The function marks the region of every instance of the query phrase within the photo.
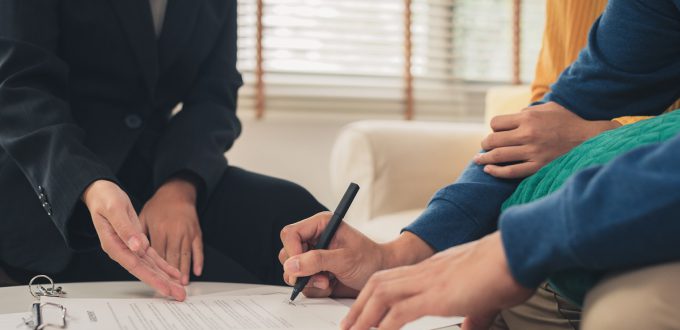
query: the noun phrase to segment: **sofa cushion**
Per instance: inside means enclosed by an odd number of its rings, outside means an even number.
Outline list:
[[[411,210],[403,211],[377,217],[368,222],[364,222],[354,225],[357,229],[373,240],[379,243],[387,242],[397,238],[400,234],[402,229],[413,221],[422,213],[423,209],[413,209]]]

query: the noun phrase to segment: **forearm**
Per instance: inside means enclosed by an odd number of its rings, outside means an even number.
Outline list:
[[[680,231],[680,224],[677,220],[680,215],[680,171],[680,136],[665,143],[639,148],[615,159],[606,165],[588,168],[571,178],[562,189],[538,201],[508,209],[501,217],[500,229],[512,273],[519,282],[528,287],[535,286],[552,274],[568,269],[603,270],[608,271],[651,264],[680,258],[680,242],[676,239]],[[527,239],[527,237],[540,237],[540,239]]]
[[[167,125],[163,135],[157,144],[154,168],[154,183],[158,187],[178,172],[188,171],[200,178],[199,196],[209,196],[228,167],[224,153],[231,147],[241,131],[241,125],[236,115],[236,106],[238,90],[242,83],[242,79],[236,68],[236,11],[235,2],[231,2],[229,13],[214,47],[202,66],[194,85],[184,98],[182,110],[173,117]]]
[[[576,62],[564,71],[558,80],[552,87],[552,92],[545,97],[544,101],[553,101],[569,109],[584,119],[593,120],[602,119],[607,120],[622,116],[635,115],[659,115],[678,97],[678,90],[672,87],[680,71],[680,64],[676,60],[680,54],[680,45],[671,41],[680,37],[680,16],[676,7],[671,1],[611,0],[603,15],[595,23],[589,35],[588,47],[582,51]]]
[[[441,251],[451,247],[478,239],[494,231],[496,227],[502,203],[513,193],[519,182],[518,180],[506,180],[496,178],[485,173],[482,166],[471,163],[455,183],[437,192],[428,206],[421,216],[404,230],[412,233],[428,244],[434,251]]]
[[[0,147],[6,151],[21,170],[35,191],[36,198],[64,237],[68,245],[73,248],[70,227],[80,227],[71,222],[71,214],[78,203],[84,190],[93,182],[101,179],[115,181],[113,171],[96,156],[84,143],[85,133],[72,117],[68,92],[68,65],[56,55],[59,37],[58,1],[47,0],[39,1],[15,1],[0,1]]]

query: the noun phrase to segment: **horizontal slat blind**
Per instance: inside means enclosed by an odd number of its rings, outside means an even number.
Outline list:
[[[373,114],[398,114],[404,112],[404,0],[264,0],[263,17],[263,63],[267,111],[325,111]],[[465,115],[481,107],[483,87],[465,82],[508,82],[512,75],[510,9],[511,0],[412,0],[412,68],[416,114],[456,116]],[[240,109],[254,108],[256,51],[256,0],[238,0],[239,22],[239,69],[243,74],[246,83],[240,94]],[[539,40],[530,35],[526,37],[528,50],[532,51],[530,44],[540,42],[541,25],[538,29]],[[523,75],[530,76],[534,67],[523,66]],[[531,8],[531,3],[542,3],[542,0],[525,0],[526,6]],[[530,55],[527,64],[535,61],[535,53]]]

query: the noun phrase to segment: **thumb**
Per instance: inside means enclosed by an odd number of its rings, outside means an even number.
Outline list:
[[[143,233],[146,235],[148,235],[149,231],[148,226],[146,219],[146,217],[143,210],[142,211],[139,215],[138,218],[142,233]]]
[[[139,255],[144,255],[150,244],[148,239],[144,233],[136,213],[128,199],[125,206],[117,209],[113,209],[111,213],[105,216],[119,237],[131,251],[135,252]]]
[[[349,264],[343,261],[346,260],[345,254],[345,250],[341,249],[337,249],[335,250],[314,250],[306,252],[290,258],[284,263],[284,271],[295,277],[310,276],[325,271],[335,274],[338,278],[340,274],[347,273],[346,268]]]

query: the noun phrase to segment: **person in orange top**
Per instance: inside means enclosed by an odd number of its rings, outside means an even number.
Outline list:
[[[550,87],[564,70],[574,62],[582,49],[587,45],[588,33],[595,20],[599,17],[606,7],[608,0],[548,0],[546,7],[546,23],[542,39],[542,45],[536,66],[534,80],[531,85],[531,103],[539,101],[550,91]]]
[[[576,60],[580,52],[586,45],[589,31],[593,23],[602,14],[609,0],[547,0],[547,7],[546,24],[542,41],[542,45],[536,67],[534,80],[531,85],[531,103],[539,101],[550,91],[550,85],[555,82],[561,73]],[[632,124],[638,121],[650,118],[649,116],[627,116],[614,119],[614,121],[622,125]],[[680,99],[669,107],[667,111],[671,111],[680,108]]]

